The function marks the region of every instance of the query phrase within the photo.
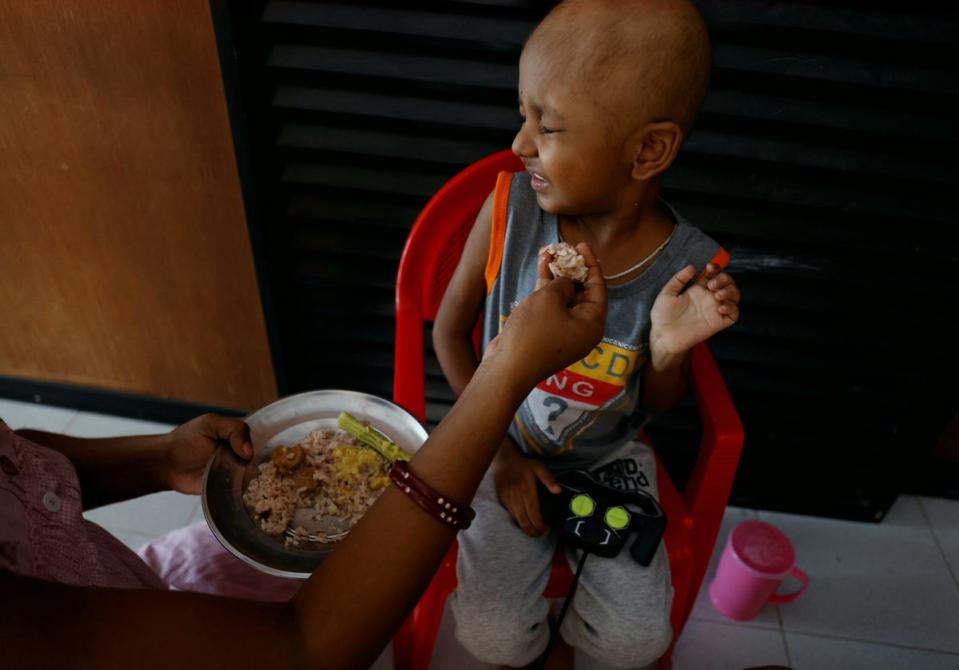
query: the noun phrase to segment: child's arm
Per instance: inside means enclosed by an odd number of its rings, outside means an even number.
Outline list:
[[[483,204],[465,245],[462,256],[446,290],[434,323],[433,334],[434,349],[446,379],[457,396],[462,393],[476,369],[478,362],[472,343],[472,335],[486,298],[485,268],[489,247],[492,221],[493,197],[492,192]]]
[[[643,407],[649,412],[658,413],[671,409],[681,398],[687,384],[686,365],[689,352],[695,345],[706,340],[714,334],[732,325],[739,317],[740,292],[733,279],[717,265],[709,264],[702,278],[683,292],[687,284],[695,275],[695,267],[689,265],[673,276],[658,295],[651,311],[650,352],[644,373]]]
[[[677,355],[665,355],[657,356],[651,355],[643,374],[644,384],[642,398],[643,407],[647,412],[656,414],[666,412],[677,404],[685,391],[688,381],[688,352]]]
[[[162,668],[368,668],[417,601],[455,537],[456,529],[431,517],[393,485],[387,489],[290,602],[279,604],[256,603],[196,593],[73,587],[0,572],[0,646],[10,667],[112,667],[143,666]],[[606,294],[601,272],[594,264],[585,290],[577,293],[569,280],[559,279],[531,295],[513,311],[496,345],[484,358],[460,399],[410,461],[413,472],[437,490],[464,503],[471,500],[519,404],[540,379],[586,355],[601,338],[606,312]]]
[[[219,443],[229,444],[238,455],[248,459],[252,454],[248,426],[240,419],[208,414],[197,418],[166,434],[102,439],[85,439],[33,430],[18,430],[18,434],[27,439],[60,452],[72,462],[80,482],[84,510],[158,491],[172,489],[182,493],[199,494],[203,471],[209,458]]]

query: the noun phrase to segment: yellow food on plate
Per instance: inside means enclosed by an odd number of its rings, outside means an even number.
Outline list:
[[[349,481],[361,477],[367,477],[368,485],[371,490],[378,490],[386,487],[390,482],[388,474],[383,471],[383,457],[366,447],[345,444],[341,443],[334,447],[334,457],[339,478],[344,481]]]

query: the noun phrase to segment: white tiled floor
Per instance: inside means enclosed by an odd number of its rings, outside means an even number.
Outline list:
[[[882,524],[864,524],[730,508],[725,515],[720,539],[707,579],[714,569],[718,552],[730,529],[741,520],[758,518],[779,526],[795,543],[800,566],[812,576],[809,592],[792,604],[765,608],[754,621],[734,623],[715,611],[702,591],[673,657],[676,670],[734,670],[762,665],[784,665],[801,670],[959,670],[959,502],[903,495]],[[162,493],[92,511],[86,515],[134,548],[170,530],[203,518],[196,497]],[[13,428],[30,427],[82,436],[110,436],[162,432],[170,426],[0,399],[0,416]],[[446,616],[434,654],[434,669],[478,670],[490,667],[472,660],[453,638],[450,618]],[[592,659],[577,657],[577,668],[600,668]],[[385,653],[373,668],[387,670],[391,666]]]

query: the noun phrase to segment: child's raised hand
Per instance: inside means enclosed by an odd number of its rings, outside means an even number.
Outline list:
[[[164,457],[165,481],[171,489],[188,494],[200,494],[203,473],[207,463],[216,448],[221,445],[228,446],[242,458],[249,459],[253,453],[249,428],[243,420],[214,414],[204,414],[176,428],[164,437],[163,443],[165,447]]]
[[[658,295],[651,312],[650,353],[654,356],[674,356],[684,354],[694,346],[736,322],[739,317],[740,292],[733,279],[718,266],[711,263],[700,280],[683,292],[684,287],[695,277],[695,266],[688,265],[673,276]]]

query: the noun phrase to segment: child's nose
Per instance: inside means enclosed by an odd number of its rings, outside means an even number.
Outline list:
[[[528,124],[524,122],[521,126],[513,140],[511,147],[512,151],[520,158],[526,158],[536,156],[535,144],[531,140],[526,130]]]

